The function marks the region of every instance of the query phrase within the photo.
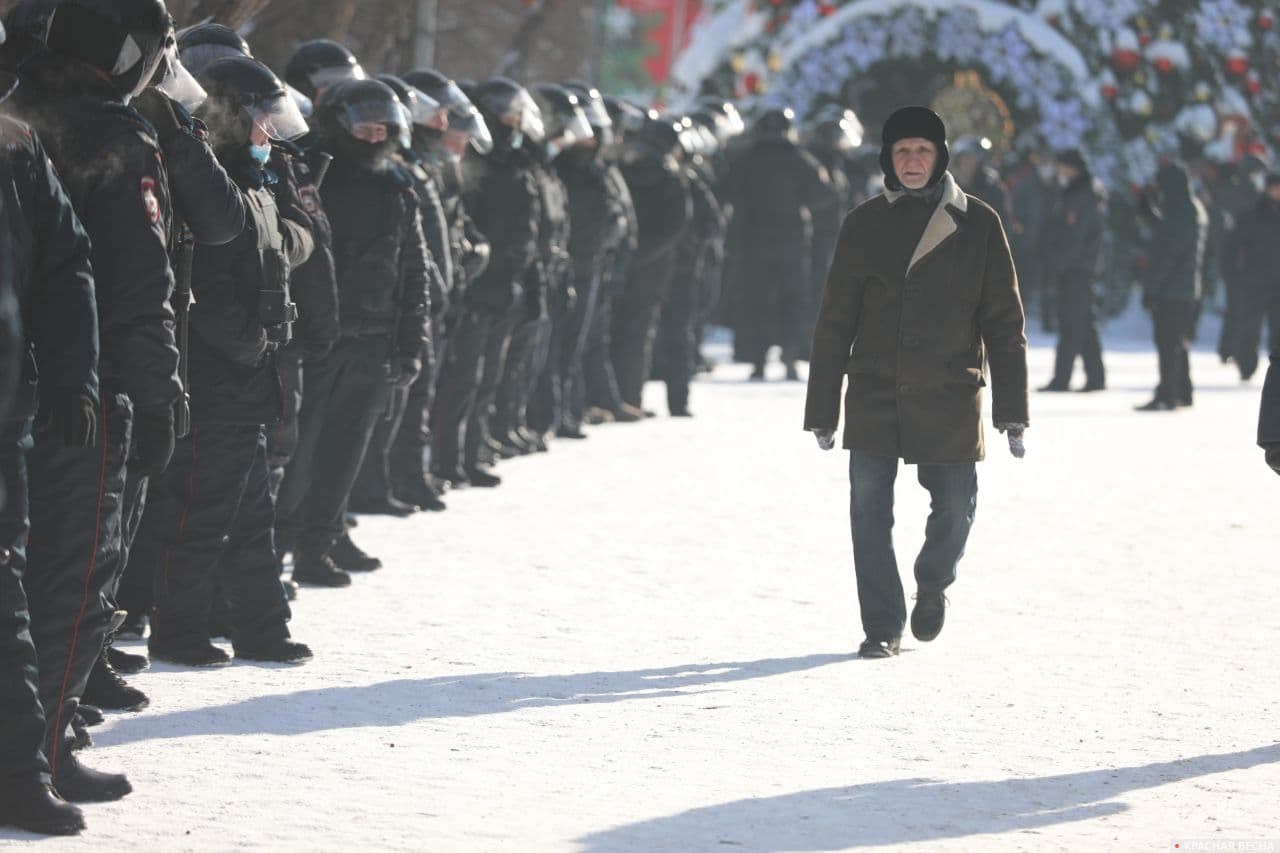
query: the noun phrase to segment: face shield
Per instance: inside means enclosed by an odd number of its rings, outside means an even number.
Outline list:
[[[170,46],[176,46],[176,37],[171,27],[165,42],[165,48],[157,52],[149,64],[144,67],[136,85],[132,91],[125,99],[126,102],[142,93],[145,89],[156,83],[157,77],[165,67]],[[132,46],[135,54],[139,52],[136,44],[131,38],[126,41],[126,47]],[[168,76],[166,71],[164,76]]]
[[[732,103],[726,103],[722,109],[726,118],[726,124],[727,130],[731,138],[741,135],[746,132],[746,127],[745,123],[737,109]]]
[[[701,124],[695,123],[694,130],[702,140],[702,152],[706,157],[715,154],[719,147],[719,142],[715,134],[707,127]]]
[[[287,93],[292,99],[302,115],[308,119],[314,114],[314,104],[312,100],[300,91],[285,83]]]
[[[371,100],[347,105],[338,116],[339,123],[354,137],[358,139],[367,140],[378,135],[373,126],[384,127],[386,136],[400,139],[405,132],[411,128],[407,109],[397,101]]]
[[[254,124],[273,141],[290,141],[305,135],[309,129],[303,116],[293,98],[284,92],[260,98],[252,105],[246,108]]]
[[[557,156],[563,151],[575,145],[594,139],[594,133],[588,120],[581,108],[575,106],[572,112],[566,119],[564,129],[558,138],[547,142],[548,154],[553,158]]]
[[[318,94],[338,83],[350,80],[364,80],[367,76],[359,64],[353,65],[343,65],[320,69],[311,73],[309,79]]]
[[[474,149],[481,154],[487,154],[493,151],[494,141],[490,130],[477,108],[467,99],[463,102],[451,106],[448,113],[447,132],[465,135]]]
[[[541,110],[527,90],[522,90],[519,96],[515,99],[514,106],[520,111],[518,128],[521,135],[540,143],[546,138],[546,132]]]
[[[164,62],[161,69],[165,71],[163,79],[157,84],[157,88],[170,98],[179,102],[189,111],[193,112],[201,106],[208,97],[207,93],[191,74],[181,61],[175,44],[166,48]]]
[[[442,107],[438,102],[416,87],[406,86],[408,94],[408,103],[404,105],[409,118],[410,126],[417,125],[440,128],[436,121],[442,111]]]

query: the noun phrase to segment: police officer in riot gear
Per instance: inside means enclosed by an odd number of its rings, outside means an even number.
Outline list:
[[[221,576],[236,657],[294,663],[312,656],[307,646],[290,640],[286,624],[290,614],[278,576],[278,562],[273,540],[274,516],[266,454],[266,426],[278,419],[282,407],[280,383],[274,361],[280,349],[290,341],[297,310],[289,295],[289,268],[305,261],[315,247],[308,225],[282,217],[270,186],[271,139],[288,140],[306,133],[306,125],[283,85],[266,67],[248,57],[228,57],[208,65],[199,76],[211,95],[200,114],[209,124],[215,152],[248,200],[248,216],[241,234],[223,246],[198,245],[192,266],[193,290],[199,295],[191,310],[192,432],[178,442],[172,466],[152,483],[151,506],[144,518],[142,536],[155,539],[166,560],[156,582],[156,603],[149,646],[152,656],[188,666],[214,666],[229,663],[226,653],[209,642],[209,623],[217,578]]]
[[[32,633],[40,660],[41,696],[48,724],[46,742],[55,788],[68,799],[105,800],[121,798],[132,789],[124,776],[86,770],[72,755],[65,735],[113,617],[105,602],[121,571],[122,507],[127,465],[154,476],[165,468],[174,449],[174,406],[181,395],[170,298],[173,286],[165,237],[169,219],[169,183],[153,126],[125,105],[152,81],[175,34],[163,0],[79,0],[23,3],[12,12],[11,23],[28,38],[17,67],[22,78],[18,109],[50,142],[50,155],[91,238],[100,329],[102,402],[99,416],[101,448],[73,447],[38,440],[30,456],[32,529],[27,590],[32,608]]]
[[[477,384],[474,361],[469,372],[459,361],[474,355],[476,315],[465,307],[465,295],[469,286],[488,266],[491,245],[468,214],[463,196],[462,158],[470,152],[484,155],[492,151],[494,142],[483,116],[457,84],[435,70],[425,69],[408,72],[403,78],[442,105],[445,121],[439,127],[435,121],[413,127],[413,148],[421,159],[420,165],[433,177],[441,196],[448,231],[451,279],[447,305],[433,331],[440,331],[444,340],[435,340],[437,377],[428,387],[432,395],[426,402],[429,417],[416,427],[402,428],[393,451],[393,486],[397,497],[426,509],[445,509],[442,498],[447,481],[433,474],[435,449],[441,423],[448,420],[456,448],[460,419],[464,420],[474,402]],[[417,382],[410,396],[410,416],[416,416]]]
[[[330,552],[344,531],[347,503],[378,418],[385,415],[390,401],[401,397],[421,372],[421,352],[430,341],[429,256],[411,178],[393,160],[405,127],[404,112],[393,90],[377,80],[349,80],[325,92],[316,106],[317,143],[334,158],[324,183],[327,212],[332,223],[341,320],[340,338],[328,356],[308,365],[297,456],[286,472],[279,496],[279,526],[293,544],[295,581],[330,586],[348,586],[351,577],[335,565]]]
[[[28,126],[7,117],[0,119],[0,276],[5,306],[15,308],[4,327],[17,349],[6,354],[0,465],[4,494],[0,501],[0,825],[13,825],[44,834],[71,834],[85,828],[81,813],[51,790],[49,758],[44,751],[46,721],[40,701],[40,683],[25,590],[28,489],[26,456],[31,444],[32,418],[40,401],[38,422],[42,441],[80,446],[93,443],[96,431],[98,338],[89,240],[38,137]],[[0,71],[0,101],[13,91],[17,78]],[[26,319],[25,330],[18,321],[18,309]]]
[[[432,318],[432,342],[422,353],[423,369],[415,381],[378,422],[359,476],[352,492],[350,509],[354,512],[407,516],[421,505],[400,500],[393,492],[392,479],[393,451],[402,431],[419,432],[425,429],[437,374],[436,352],[443,336],[442,318],[448,304],[449,280],[452,274],[444,207],[436,181],[412,146],[412,129],[431,125],[444,126],[446,118],[441,105],[425,93],[394,75],[377,75],[375,79],[388,85],[396,94],[406,114],[407,125],[398,154],[402,167],[411,178],[419,201],[424,235],[430,251],[431,261],[428,267]],[[335,562],[342,568],[344,555],[340,551],[334,555]],[[339,546],[346,549],[347,537]]]
[[[437,476],[456,485],[497,486],[501,479],[481,468],[481,449],[488,437],[485,432],[503,370],[507,344],[522,307],[525,272],[537,259],[540,198],[536,180],[519,154],[537,111],[528,91],[514,81],[499,77],[476,86],[471,96],[490,129],[494,144],[489,154],[464,160],[463,187],[467,212],[493,247],[485,271],[469,283],[463,298],[462,312],[440,382],[436,412],[433,416],[434,443],[432,466]]]
[[[628,139],[624,146],[621,169],[635,204],[639,226],[639,243],[628,279],[616,303],[613,320],[613,363],[623,401],[636,409],[641,407],[642,389],[652,370],[655,340],[662,306],[670,289],[678,244],[691,220],[693,207],[688,181],[679,163],[681,127],[651,111],[643,128]]]

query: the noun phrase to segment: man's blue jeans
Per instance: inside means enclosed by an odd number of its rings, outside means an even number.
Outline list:
[[[868,638],[880,640],[901,636],[906,622],[906,605],[892,540],[894,489],[900,459],[876,455],[852,450],[850,461],[851,504],[850,512],[857,588],[864,632]],[[942,591],[955,581],[958,562],[962,557],[976,511],[977,481],[975,463],[951,465],[918,464],[918,481],[931,493],[931,512],[927,520],[925,541],[913,569],[919,591]]]

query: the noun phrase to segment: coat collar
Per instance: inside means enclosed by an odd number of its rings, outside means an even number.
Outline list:
[[[955,181],[949,171],[943,175],[941,196],[933,213],[912,256],[907,272],[909,274],[912,268],[936,249],[953,234],[959,230],[956,214],[963,215],[968,212],[968,198]],[[892,205],[906,195],[904,191],[885,190],[885,198]]]

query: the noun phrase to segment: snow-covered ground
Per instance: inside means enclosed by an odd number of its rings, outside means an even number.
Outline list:
[[[90,830],[80,840],[39,842],[38,849],[153,850],[676,851],[830,851],[870,847],[925,850],[1170,849],[1176,839],[1280,839],[1280,564],[1277,519],[1280,485],[1254,445],[1258,393],[1206,352],[1196,354],[1197,407],[1173,414],[1134,414],[1154,383],[1155,357],[1132,345],[1109,358],[1111,390],[1103,395],[1035,395],[1027,459],[1015,463],[996,437],[980,475],[979,516],[942,637],[926,646],[907,638],[900,659],[862,662],[847,524],[846,454],[821,452],[801,429],[802,384],[746,384],[744,367],[723,367],[694,386],[695,419],[598,428],[585,443],[558,442],[549,456],[504,463],[502,489],[451,494],[445,515],[363,520],[356,537],[389,565],[344,591],[304,589],[294,620],[295,635],[316,647],[317,660],[299,669],[246,665],[197,673],[160,665],[134,679],[154,700],[146,713],[111,717],[84,758],[93,767],[128,770],[137,791],[121,803],[87,808]],[[926,503],[908,468],[899,482],[898,548],[905,573],[921,540]],[[1047,380],[1051,352],[1035,348],[1032,380]],[[0,847],[22,848],[26,835],[0,829]],[[650,402],[664,412],[658,385]]]

